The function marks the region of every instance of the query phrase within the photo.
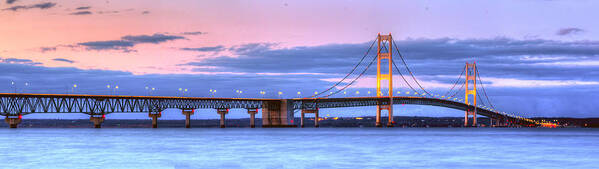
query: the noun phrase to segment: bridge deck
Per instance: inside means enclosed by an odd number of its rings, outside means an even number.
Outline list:
[[[0,93],[0,114],[5,116],[21,114],[40,113],[75,113],[98,114],[107,114],[117,112],[160,112],[167,108],[188,109],[213,108],[244,108],[248,109],[263,108],[265,102],[279,102],[283,99],[255,98],[223,98],[199,97],[146,96],[102,95],[60,94],[32,94]],[[375,106],[379,104],[388,104],[389,97],[348,97],[344,98],[304,98],[284,99],[293,104],[293,109],[320,108],[359,107],[360,106]],[[512,116],[495,111],[451,100],[437,98],[404,96],[397,96],[393,98],[393,104],[408,104],[438,106],[461,110],[476,109],[478,114],[497,119],[522,120],[523,118]]]

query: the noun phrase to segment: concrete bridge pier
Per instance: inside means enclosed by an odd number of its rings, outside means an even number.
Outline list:
[[[190,116],[194,114],[194,109],[182,109],[182,114],[186,116],[185,123],[185,128],[190,128]]]
[[[101,128],[101,126],[105,118],[105,115],[101,114],[95,114],[90,116],[90,121],[94,123],[94,128]]]
[[[294,116],[293,99],[283,99],[279,100],[263,101],[262,104],[262,128],[281,127],[296,127],[294,124]]]
[[[20,115],[16,116],[6,116],[5,121],[8,125],[9,123],[9,128],[17,128],[18,124],[20,124],[22,120],[22,116]]]
[[[315,112],[315,119],[314,123],[315,121],[315,126],[313,127],[318,128],[319,126],[319,115],[318,108]]]
[[[248,114],[250,114],[250,128],[255,128],[255,116],[258,112],[258,109],[246,109],[248,110]]]
[[[490,125],[488,126],[492,127],[496,127],[501,126],[501,122],[500,122],[501,120],[500,119],[490,118]]]
[[[306,113],[311,113],[315,114],[315,118],[314,123],[315,123],[315,127],[319,127],[319,109],[317,108],[310,108],[306,109],[302,109],[301,112],[300,127],[304,128],[304,118]]]
[[[228,114],[229,109],[223,108],[219,108],[218,110],[217,108],[217,113],[220,114],[220,128],[225,128],[225,115]]]
[[[152,128],[158,128],[158,125],[157,121],[158,122],[157,120],[160,116],[161,118],[161,112],[150,112],[149,115],[150,118],[152,118]]]
[[[304,128],[304,112],[301,113],[300,123],[300,127],[303,128]]]

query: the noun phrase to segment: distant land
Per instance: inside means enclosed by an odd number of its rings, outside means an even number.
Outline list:
[[[463,117],[415,117],[399,116],[394,118],[396,127],[463,127]],[[93,124],[87,119],[24,119],[18,128],[92,128]],[[323,118],[320,122],[320,127],[374,127],[375,118],[371,116],[365,117],[355,117]],[[536,120],[542,120],[556,122],[564,127],[574,127],[599,128],[599,118],[532,118]],[[146,120],[142,119],[137,120],[125,119],[106,119],[101,127],[106,128],[151,128],[151,119]],[[196,120],[191,120],[191,128],[214,128],[219,127],[219,119]],[[159,128],[184,128],[184,120],[159,120],[158,124]],[[226,127],[244,128],[249,127],[249,118],[244,118],[240,119],[226,119]],[[489,124],[489,118],[478,118],[478,123],[483,127]],[[314,127],[313,118],[305,118],[305,127]],[[256,127],[261,127],[261,123],[262,119],[256,118]],[[8,124],[0,121],[0,128],[8,128]],[[295,118],[295,123],[299,126],[300,118]],[[383,116],[383,124],[386,124],[387,118]]]

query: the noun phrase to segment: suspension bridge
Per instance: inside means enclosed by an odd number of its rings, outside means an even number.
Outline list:
[[[163,109],[179,109],[186,118],[185,127],[190,128],[190,116],[194,114],[196,109],[215,109],[220,116],[220,127],[225,127],[225,118],[230,109],[246,109],[250,117],[250,126],[255,127],[255,115],[261,110],[263,127],[282,127],[296,126],[294,119],[295,113],[300,112],[300,127],[304,127],[304,120],[305,114],[315,114],[315,127],[319,127],[319,110],[326,108],[376,106],[376,127],[393,127],[394,105],[403,104],[423,105],[444,107],[464,111],[464,126],[477,126],[477,115],[481,115],[491,119],[489,126],[520,126],[525,127],[554,126],[554,124],[540,122],[513,114],[497,110],[491,102],[482,82],[475,62],[465,64],[460,75],[450,89],[442,95],[432,93],[425,89],[415,76],[397,46],[391,34],[385,35],[379,34],[356,65],[341,79],[329,87],[306,98],[278,99],[256,98],[180,97],[148,96],[49,94],[0,93],[0,115],[5,116],[5,122],[9,124],[10,128],[17,128],[21,122],[24,115],[35,113],[84,113],[90,115],[90,120],[96,128],[100,128],[105,119],[107,114],[127,112],[142,113],[148,113],[148,117],[152,119],[152,127],[157,128]],[[355,84],[357,80],[363,77],[376,60],[377,65],[376,97],[347,97],[335,98],[334,96]],[[410,90],[403,92],[398,92],[401,96],[394,96],[393,78],[395,72]],[[388,114],[387,124],[383,126],[382,115],[383,111]],[[398,55],[401,61],[396,65],[393,55]],[[376,55],[369,55],[376,48]],[[389,83],[386,87],[383,82]],[[463,94],[463,98],[458,97]]]

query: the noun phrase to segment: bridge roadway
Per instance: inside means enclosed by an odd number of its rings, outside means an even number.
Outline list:
[[[293,125],[293,116],[294,110],[317,110],[323,108],[330,108],[372,106],[379,104],[385,104],[389,101],[389,97],[357,97],[335,98],[305,98],[283,99],[255,98],[226,98],[192,97],[148,96],[99,95],[51,94],[32,94],[0,93],[0,114],[9,118],[19,118],[19,122],[22,115],[34,113],[84,113],[93,116],[101,115],[103,121],[105,114],[121,112],[148,112],[151,118],[153,114],[158,114],[168,108],[174,108],[193,113],[193,109],[216,109],[221,116],[221,126],[224,126],[224,114],[227,114],[229,109],[234,108],[247,109],[252,118],[257,113],[257,109],[262,109],[263,126]],[[438,106],[461,110],[476,109],[477,114],[492,118],[498,121],[504,121],[525,126],[530,126],[536,123],[528,119],[518,117],[463,103],[445,99],[424,97],[396,96],[393,101],[394,104],[408,104]]]

